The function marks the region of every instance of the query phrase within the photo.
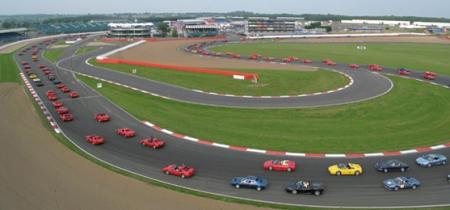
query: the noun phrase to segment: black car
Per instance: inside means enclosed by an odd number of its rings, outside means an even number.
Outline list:
[[[322,194],[324,190],[324,187],[322,183],[314,181],[299,180],[299,181],[292,183],[291,183],[286,187],[286,191],[289,193],[295,194],[302,193],[309,193],[318,196]]]
[[[48,78],[51,82],[52,81],[56,79],[56,76],[51,74],[49,76],[48,74]]]
[[[43,82],[41,81],[35,81],[35,85],[39,87],[44,86]]]
[[[409,168],[408,164],[405,163],[398,160],[393,159],[391,160],[380,161],[375,164],[375,169],[381,172],[385,172],[386,173],[392,171],[399,171],[403,172],[407,170]]]
[[[60,84],[62,82],[56,79],[51,82],[56,85],[56,84]]]

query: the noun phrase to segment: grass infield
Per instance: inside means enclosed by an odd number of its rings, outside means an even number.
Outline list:
[[[19,71],[14,59],[12,53],[8,53],[10,54],[0,54],[0,82],[7,82],[20,83],[20,80],[18,76]]]
[[[390,77],[395,83],[395,88],[385,96],[368,101],[354,104],[322,108],[296,109],[275,109],[261,110],[213,107],[183,103],[159,98],[110,84],[104,83],[102,88],[96,90],[138,118],[146,120],[178,133],[231,145],[273,150],[297,152],[314,152],[335,153],[358,152],[376,152],[390,150],[400,150],[409,149],[421,146],[428,146],[448,142],[450,138],[450,90],[412,80],[395,77]],[[98,81],[85,77],[79,77],[93,89]]]
[[[251,95],[255,96],[268,95],[296,95],[306,93],[320,92],[339,88],[344,86],[349,83],[349,79],[343,75],[333,72],[323,70],[313,71],[299,71],[277,70],[237,70],[241,72],[250,72],[259,74],[260,79],[256,85],[250,81],[237,80],[219,75],[214,75],[175,71],[156,68],[140,67],[123,64],[101,64],[92,59],[90,63],[113,70],[131,74],[135,68],[136,72],[135,75],[153,80],[160,81],[191,89],[197,89],[210,92],[223,93],[239,95]]]
[[[351,63],[366,64],[377,63],[381,65],[396,68],[404,67],[420,71],[428,70],[443,74],[450,75],[450,67],[449,63],[450,53],[450,44],[428,44],[406,43],[341,43],[337,44],[323,43],[318,44],[310,43],[291,43],[265,42],[263,43],[235,44],[231,44],[210,48],[215,51],[225,52],[229,51],[244,55],[249,55],[253,53],[258,53],[262,55],[283,58],[281,57],[293,56],[315,60],[322,60],[328,58],[343,63]],[[366,50],[358,50],[356,46],[366,46]]]

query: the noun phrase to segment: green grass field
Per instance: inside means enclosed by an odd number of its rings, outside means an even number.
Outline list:
[[[299,109],[279,109],[263,110],[223,108],[189,104],[157,98],[142,93],[105,83],[103,88],[96,90],[132,114],[140,119],[150,121],[170,130],[195,137],[232,145],[264,149],[298,152],[324,152],[331,153],[354,152],[371,152],[389,150],[398,150],[449,142],[450,135],[450,90],[402,78],[392,77],[396,87],[386,96],[369,101],[348,105],[323,108]],[[97,81],[84,77],[79,77],[87,84],[94,88]]]
[[[84,46],[86,47],[82,47],[78,49],[75,53],[75,55],[79,56],[82,55],[83,55],[89,52],[93,51],[97,49],[97,47],[91,46]]]
[[[323,43],[319,44],[301,43],[282,43],[266,42],[264,43],[236,44],[225,45],[212,48],[212,50],[223,52],[230,51],[245,55],[256,53],[266,56],[280,57],[293,56],[315,60],[322,60],[328,58],[343,63],[355,63],[364,64],[377,63],[386,66],[396,68],[403,67],[421,71],[428,70],[443,74],[450,75],[450,67],[449,63],[450,53],[450,44],[423,44],[401,43],[364,43],[342,44],[335,44]],[[367,46],[367,50],[362,51],[355,48],[359,45]]]
[[[57,48],[53,49],[48,49],[43,52],[43,56],[50,61],[54,63],[58,61],[58,60],[62,54],[65,48]]]
[[[291,95],[329,90],[344,86],[349,82],[348,78],[340,74],[324,70],[314,71],[303,71],[257,70],[237,70],[237,71],[258,73],[260,77],[258,84],[254,84],[250,81],[235,80],[229,77],[217,75],[202,74],[176,71],[155,68],[139,67],[131,66],[123,64],[104,64],[98,63],[94,60],[89,61],[95,65],[122,72],[131,74],[132,70],[136,68],[136,75],[146,78],[192,89],[197,89],[205,91],[241,95]]]
[[[7,82],[20,83],[20,80],[18,75],[19,71],[12,54],[11,53],[9,54],[0,54],[0,82]]]

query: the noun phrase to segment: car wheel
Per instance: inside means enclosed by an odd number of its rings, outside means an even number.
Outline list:
[[[400,171],[403,172],[405,171],[405,168],[401,168]]]
[[[165,174],[169,175],[169,171],[165,171]]]
[[[269,169],[271,171],[274,169],[270,166]]]
[[[444,161],[443,160],[442,165],[445,165],[446,163],[446,161]]]
[[[395,187],[394,190],[394,191],[398,191],[399,189],[399,187]]]
[[[341,172],[339,171],[337,171],[336,174],[337,176],[341,176]]]
[[[427,167],[431,167],[431,163],[429,163],[428,162]]]
[[[386,168],[382,170],[386,173],[388,172],[388,169],[387,170]]]
[[[153,149],[156,149],[156,146],[153,146]]]
[[[356,176],[359,176],[360,174],[359,170],[358,172],[357,170],[355,173]]]
[[[287,171],[290,172],[293,170],[290,168],[288,168]]]
[[[235,186],[236,189],[239,189],[240,187],[239,183],[238,185],[237,183]]]
[[[185,176],[184,173],[183,175],[182,173],[181,178],[183,178],[184,180]]]
[[[417,187],[418,186],[414,185],[412,187],[413,190],[417,189]]]
[[[263,189],[261,187],[257,187],[256,189],[257,191],[261,191]]]
[[[320,191],[316,191],[315,190],[314,195],[318,196],[322,194],[321,193]]]
[[[297,194],[298,193],[297,190],[292,190],[292,194]]]

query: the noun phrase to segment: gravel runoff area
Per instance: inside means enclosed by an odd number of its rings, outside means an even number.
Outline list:
[[[263,62],[256,62],[240,60],[227,59],[207,57],[202,57],[184,52],[183,47],[200,41],[196,40],[178,40],[175,41],[148,42],[121,52],[114,54],[109,57],[114,58],[149,62],[163,64],[210,68],[233,69],[268,69],[273,70],[277,69],[284,70],[296,70],[307,71],[316,70],[317,68],[308,66],[292,65],[282,65]]]
[[[0,128],[1,143],[0,152],[0,163],[2,167],[0,171],[0,209],[12,209],[16,210],[27,209],[100,209],[162,209],[254,209],[262,209],[256,207],[224,202],[190,195],[150,185],[110,171],[95,164],[76,154],[57,141],[43,126],[31,102],[27,97],[22,87],[16,84],[8,83],[1,83],[0,88],[0,105],[1,109]]]

